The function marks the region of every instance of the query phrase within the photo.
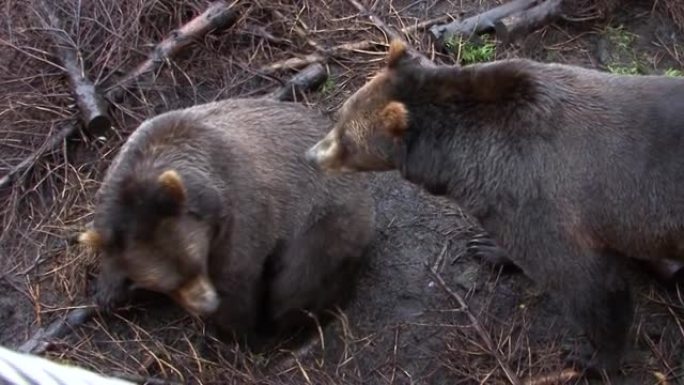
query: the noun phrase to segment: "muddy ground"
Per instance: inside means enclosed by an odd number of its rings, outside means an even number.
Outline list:
[[[81,365],[103,373],[139,380],[148,378],[183,383],[505,384],[509,383],[495,355],[485,349],[482,338],[451,294],[436,281],[429,268],[435,266],[449,289],[465,298],[471,311],[496,345],[500,358],[521,380],[561,371],[564,356],[586,342],[545,295],[536,292],[532,283],[518,272],[503,272],[482,264],[463,252],[468,230],[477,226],[454,203],[430,196],[391,173],[373,175],[372,186],[378,212],[378,236],[352,302],[312,342],[299,349],[259,355],[237,352],[210,339],[201,322],[190,318],[168,301],[153,296],[111,316],[98,316],[52,343],[44,354],[55,360]],[[325,111],[333,110],[382,63],[386,40],[348,1],[298,1],[236,2],[242,18],[231,29],[209,35],[132,90],[112,108],[114,129],[100,133],[80,132],[45,156],[8,188],[1,190],[0,281],[0,345],[17,347],[41,327],[76,307],[89,306],[93,274],[97,271],[97,259],[68,240],[90,220],[93,195],[110,161],[122,142],[141,120],[163,111],[225,97],[264,95],[294,74],[291,70],[265,74],[260,67],[314,50],[292,27],[304,28],[311,40],[324,47],[370,39],[378,43],[370,50],[352,51],[328,62],[329,80],[299,101]],[[681,75],[684,35],[661,2],[627,2],[608,15],[589,7],[526,37],[515,46],[489,45],[461,49],[461,60],[489,60],[514,56],[570,63],[621,73]],[[77,122],[68,84],[59,70],[50,64],[49,45],[38,26],[31,2],[3,0],[0,34],[0,177],[36,150],[55,132]],[[206,1],[128,0],[117,2],[58,1],[66,29],[84,54],[85,71],[103,89],[143,60],[156,42],[206,8]],[[631,342],[640,363],[623,367],[623,378],[608,381],[577,379],[567,383],[658,384],[684,384],[684,286],[665,287],[637,268],[632,271],[637,289],[638,310]],[[400,1],[369,1],[374,13],[398,29],[448,13],[456,17],[472,15],[498,4],[494,1]],[[406,36],[413,45],[439,62],[456,62],[456,55],[436,53],[423,29]]]

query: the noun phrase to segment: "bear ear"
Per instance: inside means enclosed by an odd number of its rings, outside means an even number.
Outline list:
[[[399,39],[393,39],[390,43],[387,64],[388,68],[396,68],[404,58],[408,56],[408,50],[405,42]]]
[[[174,170],[167,170],[160,174],[158,178],[158,182],[165,193],[172,199],[174,203],[180,205],[184,203],[186,199],[186,192],[185,187],[181,178],[179,174]]]
[[[380,114],[380,118],[385,131],[394,137],[399,137],[403,135],[408,126],[408,112],[405,105],[403,103],[396,101],[390,101],[383,109]]]
[[[89,229],[79,234],[78,238],[78,242],[83,245],[87,246],[95,250],[100,249],[103,244],[103,238],[100,233],[93,229]]]

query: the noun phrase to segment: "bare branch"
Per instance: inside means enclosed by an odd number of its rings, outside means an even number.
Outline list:
[[[378,29],[382,31],[387,36],[388,40],[400,40],[406,43],[409,52],[414,56],[419,59],[422,64],[430,67],[433,63],[424,55],[420,53],[411,47],[409,45],[403,37],[392,28],[387,25],[384,21],[369,11],[361,4],[356,0],[347,0],[358,9],[361,14],[365,14],[375,25]]]
[[[148,58],[122,79],[108,89],[107,97],[111,100],[116,100],[120,99],[122,90],[126,89],[132,82],[147,73],[152,71],[165,62],[171,59],[193,42],[211,31],[218,30],[223,30],[232,26],[238,20],[238,14],[233,7],[221,0],[214,2],[201,14],[191,20],[179,29],[173,31],[150,52]]]
[[[46,328],[41,328],[27,341],[18,348],[18,351],[24,353],[41,354],[49,347],[51,339],[55,339],[60,338],[68,333],[73,328],[83,324],[93,317],[95,310],[94,306],[86,308],[79,308],[71,310],[64,316],[54,321]]]
[[[40,18],[44,28],[48,32],[53,43],[55,54],[63,66],[70,83],[73,95],[80,111],[81,120],[88,131],[95,134],[102,133],[111,127],[111,120],[107,113],[108,105],[96,89],[94,85],[84,74],[83,66],[79,63],[80,53],[61,26],[62,24],[51,4],[44,0],[39,0],[40,7],[45,16]]]
[[[78,126],[75,124],[70,124],[48,137],[46,142],[38,149],[14,167],[0,179],[0,189],[1,189],[11,184],[18,176],[20,174],[32,168],[37,160],[46,153],[60,146],[64,140],[71,136],[78,130]]]

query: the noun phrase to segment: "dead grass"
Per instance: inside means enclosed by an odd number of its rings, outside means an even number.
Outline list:
[[[364,80],[384,57],[384,36],[346,1],[320,0],[280,1],[237,1],[241,18],[230,30],[209,35],[150,76],[143,78],[112,108],[113,129],[97,137],[83,131],[42,157],[9,188],[0,190],[0,259],[0,281],[4,281],[20,307],[31,310],[17,319],[23,332],[4,336],[7,344],[16,345],[29,338],[31,331],[75,306],[89,305],[90,280],[96,268],[96,259],[68,240],[91,219],[92,199],[106,168],[120,145],[141,120],[163,111],[226,97],[263,95],[275,89],[293,73],[287,70],[268,74],[257,71],[269,64],[342,44],[371,40],[378,49],[351,50],[328,61],[331,77],[324,92],[308,94],[303,103],[333,109]],[[184,383],[335,384],[368,382],[368,375],[392,383],[407,383],[412,376],[402,367],[400,336],[408,328],[426,325],[389,325],[361,335],[341,312],[335,325],[297,353],[282,349],[261,357],[213,342],[201,322],[173,309],[142,311],[143,305],[110,318],[99,316],[50,348],[49,357],[139,381],[149,377]],[[0,84],[3,90],[0,96],[0,177],[42,146],[54,133],[78,122],[66,79],[54,61],[30,3],[24,0],[6,0],[0,11]],[[84,70],[103,91],[144,60],[148,52],[172,30],[203,11],[209,1],[136,0],[94,1],[63,0],[55,2],[68,34],[83,54]],[[511,319],[499,316],[492,295],[479,297],[475,311],[507,362],[521,379],[561,370],[560,347],[553,342],[530,341],[533,316],[524,306],[516,308]],[[650,292],[644,302],[657,309],[639,319],[639,337],[659,358],[652,364],[674,383],[683,376],[680,352],[684,351],[684,304],[681,293],[667,299],[659,292]],[[465,383],[507,383],[498,363],[485,349],[463,317],[453,317],[448,324],[428,325],[444,338],[444,351],[429,360]],[[374,1],[368,8],[399,30],[437,16],[432,9],[410,1]],[[409,42],[432,58],[452,62],[456,59],[434,52],[427,35],[419,31],[406,36]],[[614,9],[617,0],[586,6],[575,17],[590,19]],[[684,26],[684,8],[676,1],[664,1],[676,23]],[[386,358],[384,364],[371,368],[363,357],[370,351]],[[342,347],[338,356],[322,354],[333,338]],[[546,47],[551,52],[575,43],[570,35],[564,45]],[[669,325],[656,332],[647,330],[647,325]],[[395,340],[386,343],[388,332]],[[650,317],[662,317],[656,324]]]

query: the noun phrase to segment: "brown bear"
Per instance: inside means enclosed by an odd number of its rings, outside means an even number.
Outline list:
[[[387,65],[343,103],[332,131],[306,152],[308,160],[329,172],[399,170],[403,177],[434,194],[450,196],[476,218],[494,243],[481,239],[482,252],[503,262],[497,247],[530,277],[559,300],[569,316],[588,333],[595,356],[578,360],[591,368],[617,368],[622,358],[634,313],[630,289],[624,273],[625,257],[656,259],[684,257],[684,163],[684,79],[659,76],[620,76],[569,65],[546,64],[524,59],[510,59],[461,67],[426,63],[401,42],[391,42]]]
[[[364,180],[351,175],[328,176],[306,162],[304,153],[332,123],[325,116],[299,104],[259,99],[228,99],[161,114],[142,123],[130,136],[110,166],[98,193],[93,227],[82,233],[79,240],[102,252],[103,263],[96,285],[96,301],[103,309],[111,310],[127,298],[129,285],[168,295],[193,314],[207,317],[223,336],[247,336],[259,331],[287,331],[309,317],[299,310],[321,312],[349,298],[356,273],[374,236],[374,204]]]

